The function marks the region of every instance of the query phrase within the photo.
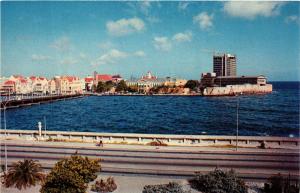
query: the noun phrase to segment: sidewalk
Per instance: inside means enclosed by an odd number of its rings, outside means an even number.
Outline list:
[[[224,146],[224,147],[201,147],[179,146],[157,146],[139,145],[117,144],[104,144],[104,149],[119,150],[146,151],[169,151],[191,153],[196,153],[208,151],[225,152],[236,152],[236,148],[228,147]],[[48,146],[62,148],[62,147],[71,148],[81,148],[98,149],[103,148],[96,145],[96,143],[78,142],[49,142],[43,141],[21,140],[7,140],[6,142],[7,144],[28,145],[33,145]],[[249,148],[239,147],[237,152],[241,152],[245,153],[249,152],[254,153],[266,152],[273,153],[299,153],[299,150],[293,149],[282,149],[276,148],[278,149],[270,148],[265,149],[255,148]],[[4,140],[2,140],[0,144],[4,144]]]

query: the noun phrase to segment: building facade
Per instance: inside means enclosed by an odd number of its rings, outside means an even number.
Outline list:
[[[111,81],[115,83],[117,83],[121,81],[122,80],[124,79],[118,74],[116,75],[102,74],[98,74],[95,70],[94,72],[94,76],[93,85],[97,86],[99,82],[106,82]]]
[[[225,87],[229,85],[242,85],[249,84],[263,86],[267,84],[267,80],[265,76],[262,75],[258,76],[240,76],[242,77],[230,76],[225,77],[223,76],[216,76],[216,73],[203,73],[201,79],[201,86],[206,87],[215,87],[213,86]]]
[[[161,86],[165,84],[165,79],[159,78],[156,76],[152,75],[152,74],[149,70],[146,75],[144,75],[139,79],[133,79],[126,81],[127,86],[133,87],[137,87],[139,92],[143,92],[145,93],[149,92],[150,89],[157,86]]]
[[[236,57],[235,55],[227,54],[215,54],[213,57],[213,72],[216,73],[216,76],[235,76],[237,75],[236,71],[237,67],[236,62]]]

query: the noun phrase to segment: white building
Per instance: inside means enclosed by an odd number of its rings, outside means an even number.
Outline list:
[[[127,86],[130,86],[137,87],[139,91],[146,92],[147,92],[152,88],[158,86],[164,85],[165,81],[165,79],[157,78],[156,76],[152,75],[150,71],[146,74],[146,75],[141,77],[140,79],[136,80],[133,79],[126,81]]]
[[[40,77],[32,76],[28,79],[29,84],[32,88],[33,93],[36,94],[47,94],[49,93],[48,88],[48,80],[44,77]]]

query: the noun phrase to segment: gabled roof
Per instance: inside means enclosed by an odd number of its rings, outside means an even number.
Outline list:
[[[46,80],[46,78],[44,77],[38,77],[39,80]]]
[[[6,85],[14,85],[15,83],[15,81],[9,80],[8,80],[3,83]]]
[[[37,77],[35,76],[30,76],[29,79],[32,80],[32,81],[37,79]]]
[[[78,77],[74,76],[64,76],[60,78],[63,79],[64,79],[68,81],[68,82],[72,82],[79,79]]]
[[[23,83],[27,83],[27,80],[25,79],[21,79],[20,82]]]
[[[97,74],[96,76],[96,80],[101,81],[108,81],[112,80],[112,76],[107,74]]]
[[[95,79],[93,77],[87,77],[83,80],[86,80],[84,81],[90,83]]]

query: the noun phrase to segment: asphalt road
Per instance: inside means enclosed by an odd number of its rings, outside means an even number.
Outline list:
[[[120,147],[120,145],[100,147],[93,145],[86,146],[79,144],[74,145],[70,144],[62,146],[55,143],[17,143],[17,141],[8,141],[7,145],[8,165],[18,160],[29,159],[39,160],[39,161],[45,169],[49,169],[53,167],[55,163],[59,160],[72,155],[77,151],[78,154],[92,158],[100,158],[102,170],[101,172],[110,174],[141,175],[168,176],[176,178],[185,178],[193,176],[197,172],[201,172],[206,173],[217,168],[228,170],[233,169],[237,172],[239,176],[249,181],[263,181],[273,175],[280,173],[285,176],[291,176],[291,179],[296,180],[300,178],[299,171],[299,152],[295,150],[294,151],[288,150],[269,150],[251,149],[251,151],[241,150],[237,152],[231,149],[226,149],[212,150],[208,148],[182,148],[178,147],[174,148],[168,147],[135,147],[128,145]],[[4,145],[2,142],[1,147],[1,163],[5,164],[4,153]]]

